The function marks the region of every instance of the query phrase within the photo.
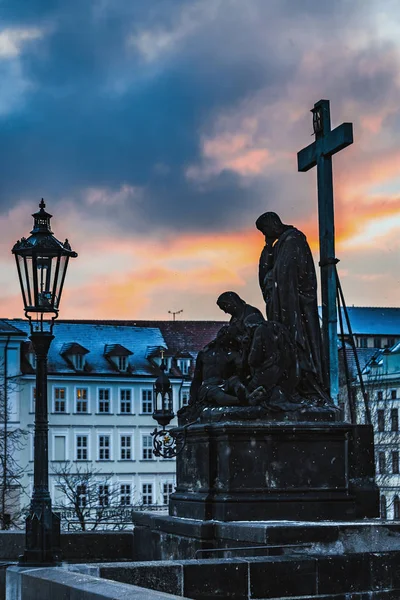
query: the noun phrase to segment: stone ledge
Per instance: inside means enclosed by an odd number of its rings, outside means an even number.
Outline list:
[[[133,531],[95,531],[93,532],[76,532],[62,533],[61,538],[62,560],[84,561],[127,560],[132,560],[133,556]],[[19,555],[23,553],[25,538],[25,532],[5,531],[0,531],[0,560],[18,560]]]
[[[205,522],[168,516],[155,515],[151,513],[135,513],[134,556],[136,560],[170,560],[193,559],[197,550],[229,548],[248,546],[278,546],[282,548],[281,554],[290,551],[289,545],[304,544],[320,554],[339,553],[400,551],[400,523],[384,521],[378,519],[347,522],[274,521],[254,522],[236,521],[232,522],[212,521]],[[211,551],[209,557],[215,556]]]
[[[257,599],[318,599],[331,600],[382,599],[393,600],[400,597],[400,551],[375,553],[369,552],[335,555],[318,555],[311,552],[306,555],[292,555],[261,557],[247,557],[230,559],[188,560],[103,564],[96,565],[97,576],[160,590],[164,586],[178,597],[182,595],[197,600],[224,599],[229,598],[238,600]],[[84,573],[85,565],[72,565],[68,568]]]
[[[183,597],[155,591],[124,583],[110,581],[84,574],[71,572],[62,568],[40,568],[10,567],[7,571],[7,580],[6,584],[7,594],[7,600],[52,600],[64,598],[78,598],[82,600],[170,600]]]

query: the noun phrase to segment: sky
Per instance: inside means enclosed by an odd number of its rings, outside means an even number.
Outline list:
[[[311,107],[322,98],[330,99],[332,127],[349,120],[354,125],[354,144],[334,156],[336,252],[343,289],[349,306],[395,306],[399,304],[400,194],[400,5],[399,0],[156,0],[0,0],[0,317],[23,317],[22,303],[13,256],[10,251],[16,240],[29,234],[40,199],[44,197],[56,238],[69,240],[78,257],[70,262],[60,310],[60,318],[137,319],[170,319],[170,311],[184,310],[177,319],[225,319],[215,302],[220,293],[231,289],[252,305],[264,307],[258,284],[258,260],[265,241],[253,224],[262,212],[273,211],[306,234],[318,264],[316,170],[297,172],[297,151],[313,141]]]

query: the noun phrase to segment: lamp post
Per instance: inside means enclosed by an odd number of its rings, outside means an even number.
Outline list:
[[[162,348],[161,353],[161,363],[160,368],[161,372],[153,384],[153,412],[152,416],[157,422],[161,429],[155,428],[152,433],[153,439],[153,452],[155,456],[161,456],[165,458],[172,458],[175,454],[175,441],[173,437],[166,428],[174,417],[173,406],[173,394],[171,382],[165,372],[167,367],[164,361],[164,351]]]
[[[161,372],[155,381],[153,387],[153,412],[152,416],[157,422],[161,429],[155,428],[151,435],[153,436],[153,452],[155,456],[159,456],[167,459],[175,457],[183,448],[185,440],[185,428],[167,430],[166,428],[175,416],[173,409],[173,390],[170,380],[165,372],[167,368],[164,359],[164,351],[161,349],[161,363],[160,368]]]
[[[25,552],[20,558],[20,564],[36,566],[55,565],[60,559],[60,517],[52,512],[51,500],[48,485],[48,418],[47,395],[47,359],[49,347],[54,337],[52,333],[54,321],[57,317],[69,259],[77,257],[77,253],[72,250],[67,240],[63,243],[55,238],[50,227],[51,215],[45,211],[45,205],[43,198],[39,206],[40,210],[32,215],[34,219],[34,226],[30,236],[17,241],[12,250],[15,256],[26,317],[29,319],[32,344],[36,355],[36,386],[34,444],[34,484],[29,513],[26,522]]]

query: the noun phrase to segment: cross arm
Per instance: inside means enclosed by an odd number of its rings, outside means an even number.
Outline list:
[[[314,167],[317,163],[317,145],[315,141],[313,143],[299,151],[297,155],[298,165],[298,171],[305,172]]]
[[[319,156],[329,157],[353,143],[353,128],[352,123],[343,123],[327,134],[301,150],[297,153],[298,163],[298,171],[305,172],[317,165],[317,160]]]
[[[323,140],[323,152],[324,156],[331,156],[337,152],[352,144],[353,142],[353,127],[352,123],[343,123],[331,131],[329,133]]]

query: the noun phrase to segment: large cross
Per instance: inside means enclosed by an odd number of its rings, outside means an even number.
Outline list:
[[[339,388],[338,349],[337,344],[337,312],[336,293],[337,287],[335,266],[337,261],[335,257],[333,182],[332,173],[332,155],[353,143],[353,132],[352,123],[344,123],[331,131],[329,100],[321,100],[314,105],[312,110],[315,141],[311,144],[298,152],[298,170],[304,172],[317,165],[318,210],[320,254],[323,346],[327,368],[327,382],[332,399],[337,403]]]

